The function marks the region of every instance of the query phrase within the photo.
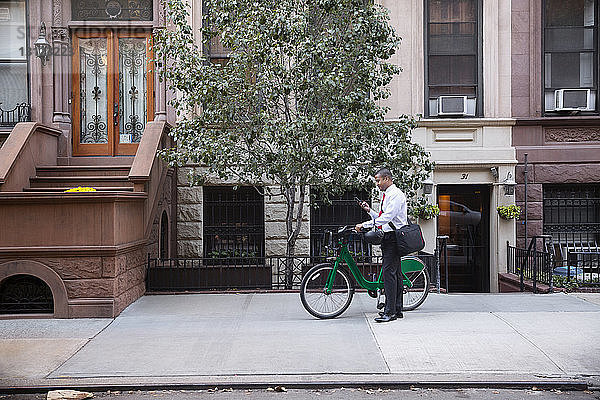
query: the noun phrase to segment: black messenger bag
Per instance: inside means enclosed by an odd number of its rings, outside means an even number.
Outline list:
[[[395,231],[397,247],[400,256],[404,256],[414,252],[422,250],[425,246],[423,235],[420,226],[411,222],[412,221],[407,217],[408,224],[396,229],[394,225],[390,222],[390,225]]]

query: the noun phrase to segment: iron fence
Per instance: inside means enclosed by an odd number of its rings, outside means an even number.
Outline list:
[[[31,121],[31,106],[25,102],[21,104],[17,104],[13,109],[9,110],[5,110],[0,107],[0,126],[13,126],[20,122],[27,122]]]
[[[600,286],[600,252],[570,251],[567,258],[567,265],[561,269],[562,275],[564,274],[566,281],[569,282],[573,281],[582,286]]]
[[[508,245],[507,253],[508,268],[508,272],[516,275],[520,277],[522,292],[524,289],[524,279],[533,280],[534,291],[536,291],[538,282],[552,286],[552,277],[553,269],[552,256],[549,252],[539,251],[536,249],[523,249]]]
[[[148,292],[170,292],[220,290],[298,290],[303,276],[314,265],[327,261],[327,257],[273,257],[232,258],[172,258],[168,259],[148,258],[148,264],[146,280],[146,288]],[[355,257],[358,267],[364,277],[370,280],[378,279],[381,269],[381,256]],[[436,281],[438,264],[435,255],[422,253],[418,255],[427,266],[432,282]]]

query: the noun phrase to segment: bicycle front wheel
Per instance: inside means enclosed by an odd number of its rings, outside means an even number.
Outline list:
[[[301,286],[300,295],[303,306],[310,314],[318,318],[323,319],[335,318],[343,313],[349,306],[352,300],[354,292],[354,288],[350,278],[346,271],[339,267],[336,269],[331,292],[326,292],[326,287],[328,279],[333,270],[333,265],[329,264],[321,264],[313,267],[306,273],[302,281]]]
[[[425,300],[429,292],[430,279],[426,268],[422,269],[423,270],[409,272],[405,274],[408,279],[411,283],[413,287],[405,287],[403,295],[403,310],[410,311],[415,309],[421,305]]]

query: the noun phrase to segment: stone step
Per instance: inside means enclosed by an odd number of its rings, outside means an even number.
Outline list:
[[[34,192],[38,193],[43,192],[47,192],[58,193],[63,192],[71,188],[69,187],[37,187],[33,188],[24,188],[23,191],[26,192]],[[119,192],[133,192],[134,187],[115,186],[117,187],[107,187],[99,186],[95,187],[97,191],[104,192],[116,191]]]
[[[56,177],[52,176],[46,177],[37,177],[30,178],[30,188],[68,188],[81,186],[98,188],[99,187],[133,187],[133,184],[129,181],[128,176],[60,176]]]
[[[130,169],[129,165],[100,166],[90,165],[85,166],[38,166],[36,169],[36,173],[37,177],[59,177],[82,176],[128,176]]]

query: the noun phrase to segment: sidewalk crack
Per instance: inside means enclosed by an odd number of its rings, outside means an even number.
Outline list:
[[[515,328],[512,324],[502,317],[494,312],[490,313],[502,321],[512,329],[520,336],[529,343],[535,348],[539,351],[558,369],[564,374],[569,374],[561,367],[542,349],[531,340],[522,333]]]
[[[86,340],[79,348],[57,367],[46,375],[45,378],[48,379],[58,379],[56,378],[52,378],[51,375],[53,374],[61,368],[68,362],[77,354],[88,344],[94,339],[108,328],[115,321],[117,317],[115,317],[105,326],[99,331],[91,337]]]
[[[386,358],[383,353],[381,347],[380,343],[379,343],[370,323],[369,322],[366,311],[362,313],[365,319],[365,321],[372,335],[377,347],[380,354],[385,364],[388,373],[391,373],[391,369]]]

